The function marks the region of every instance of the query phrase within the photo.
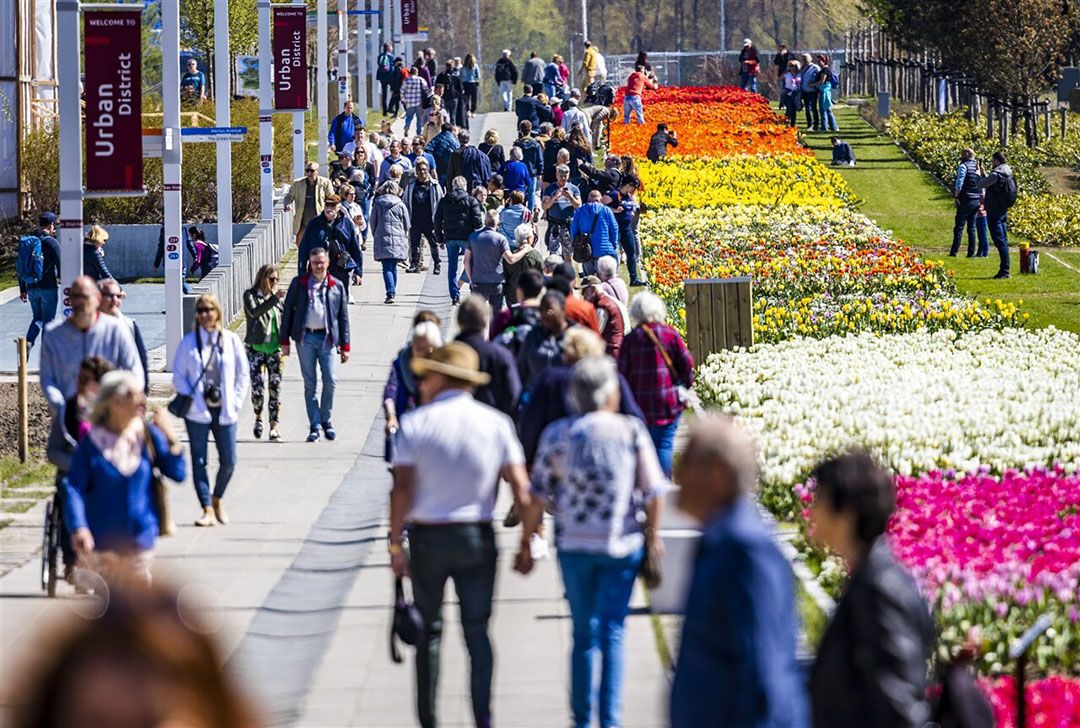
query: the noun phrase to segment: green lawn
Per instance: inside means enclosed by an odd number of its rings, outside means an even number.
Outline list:
[[[954,206],[951,194],[928,173],[915,166],[887,135],[878,132],[861,118],[854,107],[838,106],[835,110],[841,130],[840,135],[852,145],[859,165],[855,168],[838,168],[840,173],[863,203],[859,210],[924,255],[946,261],[962,291],[983,298],[1023,301],[1022,310],[1030,314],[1030,325],[1056,327],[1080,332],[1080,251],[1041,248],[1040,271],[1037,276],[1019,275],[1017,238],[1010,236],[1012,279],[1002,281],[992,280],[998,266],[997,254],[991,243],[990,258],[968,259],[963,257],[967,239],[958,258],[947,258],[952,236]],[[819,159],[827,163],[831,160],[830,133],[807,133],[803,141],[813,149]],[[1077,270],[1072,270],[1052,259],[1051,254]]]

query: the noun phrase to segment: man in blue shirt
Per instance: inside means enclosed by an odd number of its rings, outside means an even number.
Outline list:
[[[698,419],[691,431],[687,448],[676,467],[675,480],[680,486],[677,505],[686,513],[701,522],[703,532],[692,575],[670,703],[670,724],[675,728],[722,725],[728,728],[805,728],[809,723],[804,680],[796,663],[797,625],[792,572],[750,499],[757,473],[755,450],[749,437],[729,419],[712,416]]]
[[[356,132],[359,130],[362,134],[364,127],[364,122],[354,112],[354,104],[351,99],[345,101],[342,112],[333,118],[330,124],[328,138],[329,150],[331,154],[339,151],[351,154],[355,149]]]
[[[444,189],[448,188],[450,163],[451,155],[461,146],[453,133],[454,127],[449,123],[444,123],[439,134],[432,138],[425,147],[425,151],[431,154],[435,161],[436,176]]]
[[[555,170],[556,182],[546,187],[541,194],[541,207],[548,222],[545,240],[549,253],[560,254],[566,260],[570,260],[570,226],[576,210],[582,206],[580,189],[569,181],[569,167],[565,165],[558,165]]]
[[[503,188],[508,194],[514,191],[521,191],[524,195],[529,187],[530,177],[529,169],[523,161],[523,150],[519,147],[515,146],[510,149],[510,160],[503,163],[499,170],[499,174],[503,177]]]
[[[589,234],[592,251],[592,259],[582,264],[582,270],[585,275],[594,275],[596,271],[596,263],[599,258],[605,256],[617,257],[619,240],[617,224],[612,209],[602,203],[602,193],[597,189],[589,193],[588,202],[579,208],[574,214],[570,229],[571,240],[582,234]]]
[[[189,96],[198,103],[206,100],[206,77],[198,68],[196,58],[189,58],[187,65],[187,70],[182,77],[180,84],[181,96]]]

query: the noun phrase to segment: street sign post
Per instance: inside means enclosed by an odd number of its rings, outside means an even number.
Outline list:
[[[219,266],[232,266],[233,235],[232,180],[232,160],[231,139],[225,134],[218,134],[216,138],[216,165],[217,223],[219,254]],[[214,0],[215,71],[214,85],[216,117],[215,121],[219,129],[231,129],[231,107],[228,0]]]

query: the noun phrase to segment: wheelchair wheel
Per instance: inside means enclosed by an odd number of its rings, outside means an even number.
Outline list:
[[[50,598],[55,598],[58,580],[59,532],[59,510],[55,502],[48,502],[46,506],[42,555],[42,570],[41,575],[42,587]]]

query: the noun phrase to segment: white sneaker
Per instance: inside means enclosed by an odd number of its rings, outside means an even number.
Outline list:
[[[354,296],[350,291],[349,298],[349,304],[353,305],[357,304]]]
[[[530,551],[531,557],[534,561],[548,558],[549,552],[548,544],[544,538],[538,534],[534,533],[530,538]]]

